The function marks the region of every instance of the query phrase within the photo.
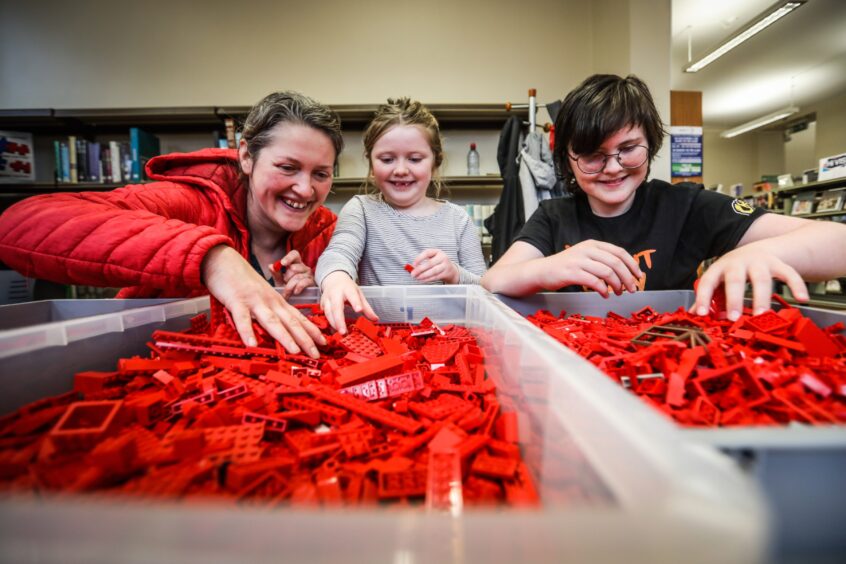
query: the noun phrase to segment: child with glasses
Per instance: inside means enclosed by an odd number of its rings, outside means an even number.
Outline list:
[[[846,225],[772,214],[738,200],[688,184],[673,185],[657,179],[647,180],[652,160],[659,151],[665,131],[647,86],[635,76],[593,75],[568,94],[556,118],[554,159],[574,197],[543,201],[509,249],[481,280],[484,287],[491,291],[518,297],[545,290],[589,288],[606,297],[611,292],[692,288],[702,261],[720,256],[701,277],[693,310],[701,315],[707,313],[712,296],[720,284],[724,284],[728,317],[736,320],[741,313],[746,282],[752,283],[754,314],[769,309],[773,278],[786,282],[795,297],[803,302],[809,297],[803,280],[824,280],[846,275]]]

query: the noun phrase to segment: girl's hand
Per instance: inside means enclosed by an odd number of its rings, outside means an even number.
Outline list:
[[[315,344],[325,345],[326,341],[317,327],[308,320],[295,308],[286,302],[284,298],[268,284],[238,252],[229,246],[221,245],[210,250],[204,259],[201,268],[202,279],[209,292],[227,308],[242,340],[248,346],[256,346],[257,342],[252,327],[252,319],[256,320],[273,338],[280,342],[287,351],[294,354],[304,351],[313,358],[319,358],[319,352]]]
[[[542,275],[544,279],[542,285],[546,289],[556,289],[569,285],[581,285],[593,289],[607,299],[610,290],[619,295],[625,289],[633,293],[638,290],[637,281],[644,276],[633,257],[622,248],[609,243],[593,240],[586,240],[547,258]]]
[[[321,307],[330,325],[336,330],[343,335],[347,333],[344,312],[344,304],[348,302],[356,313],[361,313],[372,321],[378,321],[378,317],[364,297],[359,287],[345,271],[335,271],[325,277],[322,284],[322,293],[320,301]]]
[[[438,249],[426,249],[419,254],[415,259],[412,265],[414,268],[410,273],[413,278],[421,282],[426,283],[441,280],[447,284],[457,284],[460,278],[460,274],[457,266],[448,258],[444,252]]]
[[[298,251],[294,250],[286,255],[281,259],[270,265],[270,271],[276,286],[284,287],[282,295],[286,299],[292,295],[299,295],[305,288],[316,285],[312,269],[303,263],[302,259]]]
[[[805,301],[809,298],[806,285],[796,270],[777,257],[755,248],[753,244],[735,249],[714,262],[703,274],[697,286],[695,303],[690,310],[699,315],[707,315],[714,291],[721,284],[725,285],[726,311],[729,320],[736,321],[742,313],[747,279],[751,283],[753,295],[753,314],[758,315],[770,308],[773,278],[786,282],[796,300]]]

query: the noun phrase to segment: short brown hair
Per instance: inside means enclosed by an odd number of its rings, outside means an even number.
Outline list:
[[[365,131],[363,141],[365,149],[364,154],[368,163],[368,179],[372,172],[372,151],[375,144],[391,127],[403,125],[418,126],[426,133],[434,159],[432,182],[435,197],[440,196],[443,186],[438,170],[444,159],[443,142],[437,120],[431,112],[421,103],[405,97],[394,99],[388,99],[386,104],[379,105],[374,116]]]
[[[606,138],[625,127],[642,126],[648,145],[648,159],[649,165],[662,146],[665,130],[648,87],[642,80],[632,74],[624,78],[616,75],[596,74],[589,77],[567,95],[555,119],[555,139],[554,160],[560,174],[568,187],[574,187],[572,167],[567,155],[570,150],[577,154],[587,154],[597,151]]]
[[[248,151],[253,160],[257,160],[259,152],[272,141],[271,130],[280,123],[289,123],[308,126],[324,133],[330,138],[335,150],[335,164],[343,148],[344,144],[341,132],[341,121],[336,112],[327,106],[299,93],[288,91],[282,91],[269,94],[252,107],[243,125],[242,137],[246,142]]]

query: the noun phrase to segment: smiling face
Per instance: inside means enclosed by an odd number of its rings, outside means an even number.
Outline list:
[[[239,149],[239,160],[244,174],[248,176],[250,185],[247,209],[250,228],[255,237],[257,229],[268,234],[284,234],[300,230],[314,211],[323,204],[332,186],[333,165],[336,156],[333,144],[328,135],[309,126],[285,122],[275,125],[272,131],[273,141],[260,150],[256,159],[250,156],[244,140]]]
[[[631,206],[634,200],[636,190],[646,178],[650,161],[646,160],[638,168],[623,168],[616,157],[608,157],[604,168],[597,174],[587,174],[581,171],[573,157],[579,156],[571,152],[569,156],[571,169],[578,185],[585,192],[592,210],[596,215],[603,217],[613,217],[625,213]],[[607,137],[597,150],[608,155],[636,145],[648,145],[642,126],[634,126],[621,129]]]
[[[400,125],[391,128],[374,143],[371,155],[371,165],[374,181],[388,204],[395,208],[407,211],[416,211],[427,207],[428,201],[426,193],[432,178],[434,166],[434,157],[427,134],[421,127],[407,125]]]

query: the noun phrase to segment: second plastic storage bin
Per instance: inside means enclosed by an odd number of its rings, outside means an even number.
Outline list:
[[[241,507],[124,500],[120,503],[103,497],[8,497],[0,501],[0,561],[165,561],[460,562],[757,562],[766,558],[768,512],[756,486],[726,457],[713,448],[685,441],[660,419],[632,416],[625,394],[609,394],[587,363],[534,332],[528,323],[478,287],[405,286],[363,289],[367,298],[385,322],[419,322],[425,316],[440,324],[461,324],[478,334],[489,366],[500,375],[496,382],[500,398],[518,408],[521,450],[538,486],[542,505],[536,509],[471,509],[457,515],[426,513],[424,507],[259,510]],[[74,370],[112,368],[118,357],[142,354],[153,330],[164,327],[177,330],[188,328],[190,317],[208,308],[207,299],[197,299],[0,333],[0,396],[4,398],[3,414],[34,398],[69,390]],[[308,292],[294,302],[316,302],[317,294]]]
[[[687,441],[716,446],[733,455],[741,466],[757,478],[775,511],[774,537],[776,557],[785,561],[796,559],[812,562],[812,554],[826,559],[832,555],[846,556],[846,536],[843,525],[846,521],[846,425],[810,426],[798,424],[782,427],[740,427],[705,429],[681,427],[594,368],[595,378],[605,394],[619,396],[627,400],[622,408],[642,424],[660,422],[663,427],[675,429]],[[594,293],[542,293],[520,299],[496,297],[523,317],[544,308],[556,316],[563,310],[570,314],[604,317],[611,311],[626,316],[647,306],[659,312],[672,312],[681,307],[687,309],[694,303],[694,293],[690,291],[651,291],[604,298]],[[801,307],[802,313],[823,328],[846,319],[846,314],[832,311]],[[566,348],[533,326],[544,341]]]

